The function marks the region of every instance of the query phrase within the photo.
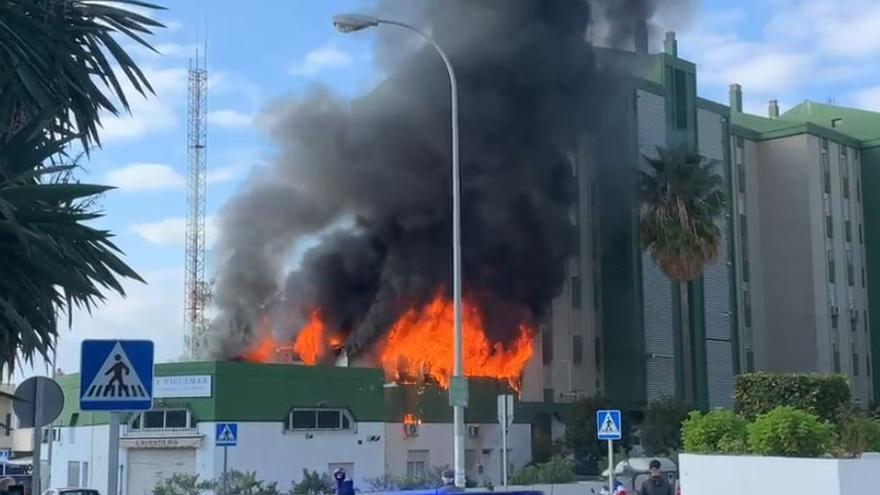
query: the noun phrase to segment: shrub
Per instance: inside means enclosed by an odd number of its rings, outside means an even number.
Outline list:
[[[329,474],[325,473],[320,476],[315,470],[310,473],[307,469],[303,469],[303,479],[299,482],[294,482],[292,487],[290,493],[295,495],[320,494],[331,494],[336,492],[336,483]]]
[[[769,412],[780,406],[791,406],[816,415],[823,421],[837,422],[841,412],[850,402],[851,396],[847,379],[841,375],[795,374],[780,374],[756,373],[737,376],[735,380],[735,399],[737,412],[750,419]]]
[[[548,484],[567,483],[574,480],[573,461],[562,456],[555,456],[546,462],[531,466],[527,466],[513,474],[510,478],[510,483],[516,485]]]
[[[153,495],[197,495],[212,488],[213,484],[208,481],[199,481],[198,475],[180,474],[175,474],[155,486],[153,490]]]
[[[676,398],[666,397],[648,405],[641,428],[641,439],[646,455],[651,456],[666,454],[677,451],[681,448],[681,427],[683,422],[688,416],[688,407]]]
[[[722,453],[733,454],[745,452],[747,444],[747,423],[745,419],[731,411],[713,411],[706,414],[694,410],[682,424],[682,438],[684,451],[690,453],[702,453],[707,454]]]
[[[440,487],[442,484],[441,474],[445,467],[433,467],[422,474],[398,476],[387,474],[378,477],[365,479],[370,491],[374,492],[393,491],[425,489],[432,489]]]
[[[573,452],[576,458],[598,458],[605,449],[605,443],[597,440],[596,423],[596,410],[607,409],[607,401],[600,397],[584,397],[574,403],[571,413],[566,424],[564,439],[565,446]]]
[[[803,457],[815,457],[828,452],[833,442],[834,437],[832,425],[821,421],[817,415],[788,406],[782,406],[760,416],[748,427],[749,433],[749,444],[752,453],[768,456]]]
[[[856,412],[842,419],[839,429],[839,445],[843,455],[858,458],[863,453],[867,451],[880,451],[880,422],[876,419],[872,418],[861,412]]]

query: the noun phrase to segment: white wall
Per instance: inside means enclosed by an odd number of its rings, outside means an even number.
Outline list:
[[[850,495],[875,494],[880,483],[880,459],[841,460],[837,459],[809,459],[733,456],[710,456],[683,454],[679,457],[682,494],[696,494],[727,495],[789,493],[801,495]]]
[[[385,445],[385,429],[383,423],[357,423],[357,432],[284,432],[282,422],[266,423],[238,423],[238,446],[229,448],[229,470],[256,471],[260,479],[270,482],[277,481],[281,490],[286,490],[293,481],[301,481],[303,468],[320,473],[327,472],[329,463],[354,463],[354,481],[356,487],[365,486],[364,478],[380,476],[384,471]],[[213,447],[215,423],[201,423],[198,429],[206,435],[207,440],[197,456],[197,466],[202,466],[203,460],[210,464],[213,458],[214,478],[222,473],[222,449]],[[370,436],[380,436],[378,441],[368,441]]]
[[[107,469],[107,453],[109,425],[99,425],[101,426],[69,427],[61,428],[61,437],[59,442],[53,444],[53,461],[51,471],[51,486],[56,487],[67,487],[68,462],[75,461],[81,463],[88,462],[88,482],[87,487],[97,489],[102,493],[106,493]],[[124,464],[124,450],[121,450],[120,463]],[[47,455],[47,449],[44,445],[43,456]]]
[[[402,475],[406,473],[407,453],[411,450],[430,450],[428,466],[451,466],[453,462],[452,424],[420,424],[418,436],[412,437],[405,437],[400,423],[390,423],[385,426],[386,450],[386,469],[389,474]],[[468,467],[468,478],[478,482],[492,481],[496,486],[500,484],[502,463],[501,456],[502,449],[501,426],[496,424],[480,424],[480,435],[476,438],[467,438],[466,450],[474,449],[476,457],[475,465]],[[513,424],[510,429],[508,436],[509,463],[519,469],[531,460],[530,424]],[[476,472],[476,464],[483,464],[483,474]],[[491,449],[491,453],[484,455],[482,449]]]

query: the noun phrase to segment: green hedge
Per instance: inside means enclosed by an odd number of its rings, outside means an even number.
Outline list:
[[[789,406],[815,414],[823,421],[837,422],[840,414],[851,400],[849,385],[846,378],[840,375],[754,373],[736,376],[735,395],[736,410],[746,418],[752,419],[769,412],[781,406]]]

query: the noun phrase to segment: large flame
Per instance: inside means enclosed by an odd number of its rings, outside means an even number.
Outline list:
[[[420,380],[429,377],[445,388],[449,385],[453,367],[453,303],[439,295],[425,306],[408,310],[394,324],[378,344],[381,365],[391,380],[400,381]],[[533,353],[532,344],[534,329],[524,323],[519,326],[517,336],[508,347],[499,342],[492,343],[487,336],[481,314],[477,306],[466,299],[463,304],[463,349],[464,375],[474,377],[487,377],[505,380],[518,390],[523,369]],[[309,322],[301,329],[292,345],[279,344],[269,335],[258,341],[245,357],[248,361],[269,362],[278,360],[280,354],[294,354],[305,365],[315,365],[325,357],[331,349],[341,347],[341,339],[327,331],[319,311],[311,312]]]
[[[279,343],[269,333],[260,339],[244,357],[248,361],[265,363],[276,361],[280,355],[293,353],[305,365],[315,365],[325,356],[330,347],[339,347],[339,340],[333,336],[329,336],[325,330],[325,326],[320,316],[320,312],[316,310],[311,313],[309,321],[300,331],[292,346]]]
[[[380,363],[392,379],[406,378],[413,375],[430,376],[444,388],[448,386],[452,374],[453,360],[453,303],[439,296],[420,310],[410,309],[394,324],[384,341]],[[517,389],[523,369],[533,352],[531,343],[534,331],[525,324],[521,324],[516,338],[508,348],[500,343],[490,343],[480,313],[475,305],[466,300],[463,304],[463,353],[464,375],[476,377],[489,377],[506,380]]]

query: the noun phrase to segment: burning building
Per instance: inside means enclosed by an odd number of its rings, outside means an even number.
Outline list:
[[[648,21],[662,2],[457,0],[440,2],[382,2],[379,14],[404,18],[429,30],[451,58],[460,81],[465,374],[507,381],[526,400],[564,401],[601,392],[634,406],[661,395],[695,396],[698,381],[704,399],[712,382],[714,398],[727,397],[733,369],[732,321],[719,319],[730,293],[708,293],[717,281],[692,288],[703,300],[684,318],[675,314],[671,287],[648,258],[641,259],[635,227],[635,172],[641,156],[655,147],[684,145],[716,156],[724,147],[723,112],[696,98],[695,68],[669,47],[661,54],[648,55]],[[379,30],[376,58],[386,79],[368,94],[350,103],[321,87],[272,106],[273,135],[280,153],[223,210],[221,236],[214,260],[218,268],[214,320],[205,345],[215,358],[382,367],[389,381],[448,383],[452,362],[449,90],[442,63],[428,46],[414,45],[399,32]],[[700,337],[676,330],[685,319],[704,328]],[[689,350],[713,349],[712,363],[727,363],[710,370],[706,355],[694,358]],[[289,253],[302,244],[312,246],[297,260]],[[600,30],[605,44],[626,49],[593,47]],[[709,272],[721,280],[729,276],[720,269]]]

